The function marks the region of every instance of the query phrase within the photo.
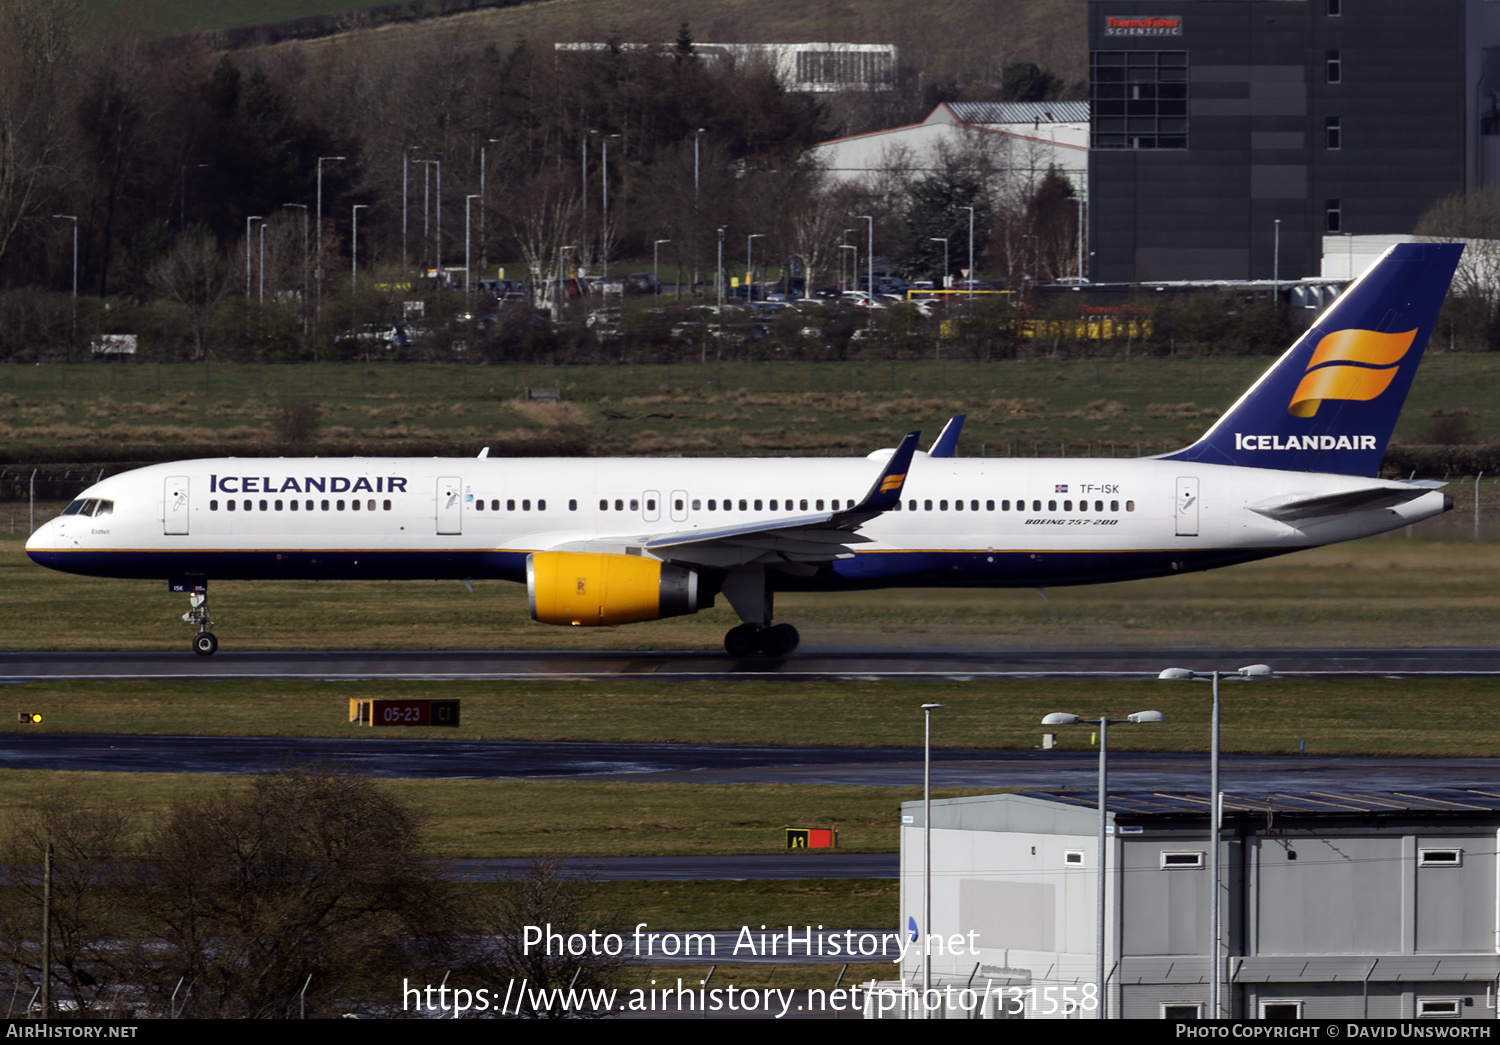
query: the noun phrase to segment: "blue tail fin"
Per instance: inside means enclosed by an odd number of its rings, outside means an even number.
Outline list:
[[[1165,459],[1287,470],[1375,476],[1464,246],[1460,244],[1414,244],[1396,244],[1368,269],[1197,442]]]

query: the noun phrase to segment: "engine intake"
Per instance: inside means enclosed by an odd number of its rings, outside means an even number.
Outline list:
[[[689,614],[712,605],[712,595],[704,604],[699,602],[699,578],[696,571],[643,556],[606,553],[544,552],[527,556],[527,586],[531,618],[543,623],[578,626],[611,626]]]

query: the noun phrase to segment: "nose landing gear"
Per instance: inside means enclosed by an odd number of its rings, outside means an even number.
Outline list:
[[[199,630],[192,640],[192,649],[200,656],[210,656],[218,649],[218,642],[211,630],[213,625],[207,601],[206,582],[194,583],[190,588],[178,588],[189,591],[190,609],[181,617],[185,623],[197,625]]]

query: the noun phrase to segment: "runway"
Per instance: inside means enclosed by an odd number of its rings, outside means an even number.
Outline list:
[[[255,773],[288,765],[320,763],[392,778],[445,779],[582,779],[625,783],[776,784],[921,787],[922,749],[681,744],[124,735],[11,732],[0,734],[0,767],[15,769],[146,772]],[[1488,785],[1500,776],[1500,760],[1482,758],[1226,755],[1221,762],[1225,790],[1246,796],[1315,789],[1422,788]],[[1094,789],[1098,757],[1091,751],[1019,751],[934,749],[933,784],[938,787]],[[1206,790],[1210,771],[1205,754],[1111,753],[1109,782],[1116,789]]]
[[[1420,678],[1443,677],[1500,677],[1500,648],[1354,649],[950,650],[806,650],[784,658],[733,658],[716,651],[237,651],[223,648],[213,657],[198,657],[185,648],[179,651],[131,652],[0,652],[0,681],[135,680],[402,681],[647,678],[660,681],[763,679],[789,682],[834,679],[975,681],[1017,679],[1153,679],[1164,667],[1181,666],[1202,670],[1265,663],[1284,676]]]

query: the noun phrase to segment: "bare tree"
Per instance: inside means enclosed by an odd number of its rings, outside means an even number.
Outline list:
[[[632,958],[628,941],[614,955],[600,942],[612,934],[629,941],[622,916],[603,909],[597,881],[587,878],[565,877],[557,860],[534,860],[524,874],[507,876],[481,915],[483,934],[478,960],[491,978],[512,980],[523,991],[513,1004],[515,1014],[529,1018],[587,1018],[596,1014],[565,1008],[557,989],[587,991],[617,987]],[[567,939],[577,933],[594,942],[587,948],[568,948]],[[558,935],[564,943],[547,945],[545,930]],[[545,928],[542,941],[536,941],[536,930]]]
[[[1438,201],[1421,216],[1414,230],[1415,236],[1428,241],[1443,242],[1464,241],[1465,247],[1451,288],[1456,296],[1485,303],[1492,318],[1500,311],[1500,189],[1484,186],[1471,193],[1450,195]]]
[[[543,173],[531,182],[525,191],[511,201],[507,216],[528,271],[532,287],[539,291],[551,266],[563,264],[559,256],[564,247],[581,247],[579,198],[570,185],[564,185],[558,177]],[[557,279],[562,279],[566,273],[558,270]]]
[[[119,945],[126,933],[118,892],[132,875],[125,860],[133,819],[129,812],[97,793],[70,786],[48,795],[29,810],[13,812],[4,863],[0,865],[0,947],[19,984],[40,985],[44,968],[50,977],[53,1002],[64,1001],[79,1014],[120,1015],[122,979],[128,984],[129,951]],[[40,946],[44,908],[49,912],[51,953],[44,960]],[[43,884],[45,856],[51,848],[50,890]],[[44,891],[50,891],[50,904],[44,904]]]
[[[68,74],[82,15],[81,0],[0,0],[0,261],[5,256],[20,228],[45,214],[45,205],[63,171],[61,164],[67,106]]]
[[[203,358],[206,352],[206,336],[214,308],[227,293],[229,286],[229,267],[212,236],[202,231],[181,237],[174,248],[150,267],[149,279],[154,289],[186,316],[194,338],[195,358]]]
[[[327,1002],[372,988],[387,991],[395,970],[422,968],[419,944],[441,935],[448,918],[447,894],[421,848],[416,815],[366,777],[319,770],[293,770],[258,776],[248,791],[224,790],[210,797],[179,802],[149,834],[139,891],[141,913],[155,924],[162,943],[146,953],[142,981],[164,994],[182,979],[192,984],[191,996],[177,1008],[188,1016],[275,1018],[295,1017],[304,1001],[310,1014],[322,1012]]]

